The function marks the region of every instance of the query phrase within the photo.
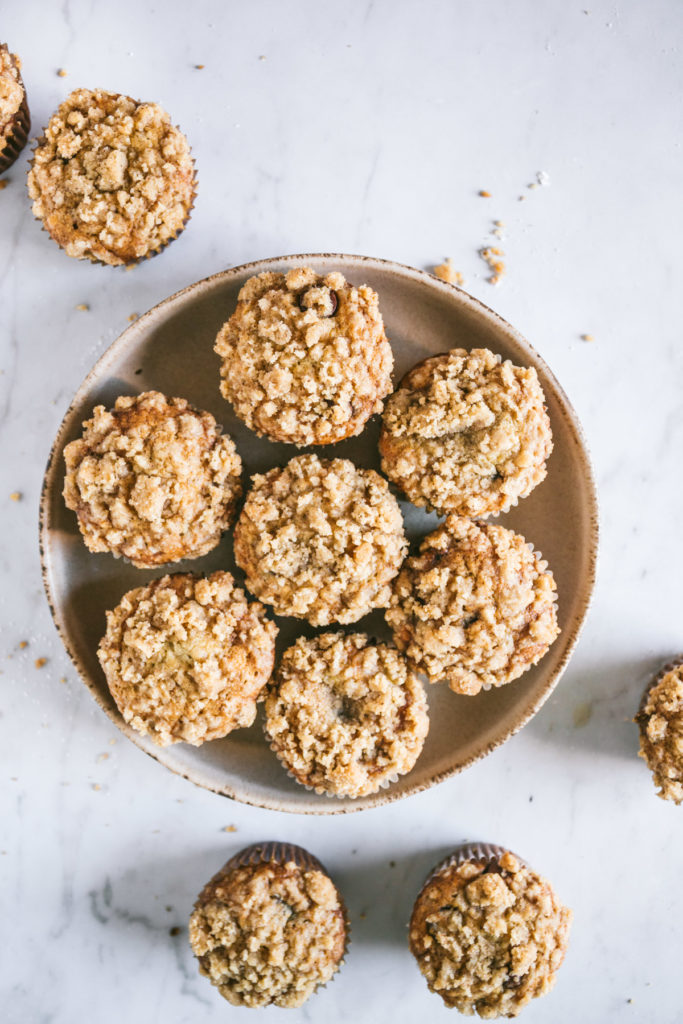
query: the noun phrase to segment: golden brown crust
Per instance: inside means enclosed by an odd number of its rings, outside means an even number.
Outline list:
[[[639,756],[644,759],[650,770],[660,798],[679,804],[683,803],[683,659],[666,666],[655,678],[644,694],[640,709],[635,719],[640,731],[640,745]]]
[[[257,703],[273,669],[276,626],[267,619],[265,609],[257,602],[248,602],[243,591],[235,587],[231,574],[219,571],[206,578],[185,574],[169,575],[126,593],[117,607],[107,614],[107,629],[97,652],[114,700],[125,720],[140,734],[148,734],[160,747],[181,741],[195,745],[224,736],[233,729],[253,724]]]
[[[425,693],[420,683],[395,648],[371,641],[365,634],[326,633],[311,639],[301,638],[285,651],[266,695],[266,730],[272,748],[295,779],[318,792],[347,797],[358,797],[373,793],[413,768],[422,749],[429,726]]]
[[[223,532],[232,522],[241,491],[241,462],[231,438],[221,434],[212,414],[195,410],[182,398],[167,399],[158,392],[145,392],[136,397],[119,397],[111,411],[97,405],[90,420],[85,422],[83,436],[67,445],[64,454],[67,469],[63,493],[67,507],[75,511],[85,543],[92,552],[105,551],[128,558],[136,566],[143,568],[201,556],[217,545]]]
[[[216,338],[215,350],[222,358],[222,395],[231,402],[237,414],[257,434],[298,445],[332,444],[361,432],[369,417],[382,409],[382,399],[390,392],[393,357],[385,332],[376,293],[367,286],[354,287],[338,272],[321,277],[309,268],[298,267],[285,274],[269,272],[250,278],[240,291],[237,308]]]
[[[410,948],[430,989],[440,995],[446,1005],[469,1015],[476,1014],[485,1019],[516,1016],[527,1003],[551,990],[567,949],[572,912],[559,902],[550,884],[507,851],[494,860],[458,860],[437,871],[425,884],[415,903],[409,930]]]
[[[25,92],[20,72],[20,63],[16,55],[10,53],[6,44],[0,44],[0,154],[4,147],[14,119],[24,102]]]
[[[190,920],[190,944],[199,961],[199,969],[232,1005],[258,1007],[270,1005],[296,1007],[301,1005],[338,970],[344,954],[347,930],[342,901],[333,883],[322,870],[303,868],[292,860],[235,867],[221,873],[202,890]]]
[[[383,471],[415,504],[437,510],[441,514],[454,513],[467,516],[485,516],[507,510],[546,477],[545,463],[552,449],[552,437],[543,394],[535,369],[518,367],[485,349],[457,349],[427,359],[413,368],[385,404],[380,439]]]
[[[79,89],[71,93],[54,114],[36,148],[28,182],[33,211],[50,235],[71,256],[114,265],[131,264],[159,250],[182,231],[192,208],[195,192],[194,168],[187,139],[171,122],[169,116],[158,104],[137,102],[130,97],[103,91]]]
[[[390,596],[390,582],[398,571],[407,549],[400,509],[385,480],[372,470],[359,469],[348,459],[323,460],[314,455],[302,455],[290,460],[284,468],[274,468],[264,475],[255,475],[234,531],[235,562],[246,572],[246,586],[256,597],[272,606],[277,614],[303,618],[314,625],[355,622],[374,608],[387,606]]]
[[[416,670],[424,672],[432,684],[445,680],[455,692],[472,695],[483,689],[511,682],[538,661],[546,652],[558,634],[554,577],[538,554],[532,551],[522,536],[499,526],[449,515],[445,523],[424,538],[417,555],[407,559],[393,586],[393,596],[385,618],[393,631],[395,643]]]

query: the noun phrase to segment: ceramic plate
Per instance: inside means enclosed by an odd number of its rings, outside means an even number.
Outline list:
[[[57,435],[46,471],[41,506],[41,546],[45,586],[55,622],[71,659],[101,708],[136,745],[171,770],[208,789],[254,805],[293,812],[340,813],[371,807],[424,789],[467,767],[513,735],[536,713],[556,685],[576,643],[592,592],[597,544],[596,492],[581,428],[567,398],[544,362],[515,330],[472,296],[421,271],[378,259],[338,255],[303,255],[265,260],[219,273],[168,298],[131,325],[100,358],[77,392]],[[455,696],[444,684],[428,687],[431,725],[425,747],[413,771],[380,793],[354,801],[316,795],[292,781],[262,738],[262,711],[253,726],[197,748],[182,743],[163,749],[131,730],[119,716],[95,654],[105,627],[105,610],[115,607],[124,592],[164,573],[140,570],[107,554],[89,554],[80,536],[74,513],[66,509],[61,495],[64,475],[63,448],[76,436],[97,403],[110,407],[117,396],[151,389],[186,398],[197,408],[209,410],[234,438],[244,463],[245,477],[285,462],[298,452],[294,447],[256,438],[235,416],[219,391],[219,360],[213,351],[214,336],[235,307],[239,290],[248,277],[266,270],[285,270],[302,262],[322,273],[340,269],[352,283],[367,283],[376,290],[394,352],[396,382],[418,361],[453,347],[487,347],[519,364],[536,366],[544,388],[555,442],[546,480],[499,521],[519,531],[546,557],[558,584],[561,635],[541,662],[515,683],[472,697]],[[348,456],[361,466],[379,469],[377,450],[379,423],[375,416],[361,436],[317,451],[323,456]],[[230,532],[213,552],[201,559],[177,563],[169,571],[228,569],[243,580],[233,561]],[[402,506],[411,542],[435,527],[438,519],[403,502]],[[280,619],[280,650],[302,632],[316,632],[293,619]],[[381,612],[375,612],[352,627],[389,639]]]

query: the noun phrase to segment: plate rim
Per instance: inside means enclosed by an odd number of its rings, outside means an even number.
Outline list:
[[[140,750],[167,770],[203,789],[247,805],[284,813],[314,815],[348,814],[388,804],[424,791],[467,769],[490,754],[519,732],[538,712],[557,686],[569,663],[584,627],[594,594],[598,562],[600,527],[597,488],[587,440],[579,418],[564,389],[544,359],[517,329],[482,301],[456,285],[442,281],[430,272],[385,258],[357,254],[329,253],[300,253],[258,259],[222,270],[187,285],[158,302],[127,327],[107,346],[78,386],[63,416],[49,451],[41,487],[39,509],[39,546],[42,582],[53,623],[72,664],[98,706],[124,735]],[[573,432],[586,486],[589,549],[587,571],[583,584],[578,619],[565,639],[565,649],[561,659],[537,696],[513,724],[487,743],[480,751],[423,781],[410,783],[400,791],[391,786],[358,801],[350,799],[333,804],[321,795],[319,807],[293,807],[284,805],[281,797],[257,799],[239,794],[233,786],[220,787],[161,760],[164,749],[150,750],[143,745],[143,738],[105,704],[98,689],[70,641],[68,631],[59,611],[51,577],[50,535],[49,512],[54,483],[67,427],[74,411],[100,370],[119,350],[126,347],[129,335],[137,335],[154,314],[192,292],[245,273],[260,273],[276,264],[318,260],[332,260],[361,265],[371,264],[458,297],[458,301],[493,322],[530,354],[551,381],[565,417]]]

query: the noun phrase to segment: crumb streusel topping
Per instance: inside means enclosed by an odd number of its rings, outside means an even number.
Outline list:
[[[383,472],[415,503],[445,514],[451,512],[468,516],[485,516],[507,510],[517,499],[528,495],[546,476],[545,463],[552,449],[552,436],[544,396],[535,369],[516,366],[486,349],[457,349],[429,358],[413,368],[386,403],[380,440]]]
[[[412,769],[422,749],[429,725],[424,688],[398,652],[388,645],[374,642],[364,634],[325,633],[312,639],[301,638],[285,651],[266,695],[266,731],[274,751],[297,781],[318,791],[338,796],[358,797],[377,792],[382,786]]]
[[[392,353],[386,336],[376,293],[369,286],[352,287],[339,272],[320,277],[310,268],[298,267],[285,274],[269,272],[250,278],[240,290],[237,308],[217,337],[215,350],[222,358],[222,395],[231,402],[238,416],[257,434],[298,445],[332,444],[361,432],[369,416],[382,410],[382,400],[391,391]]]
[[[158,250],[181,232],[192,208],[195,191],[194,168],[187,139],[158,104],[138,102],[125,95],[81,89],[71,93],[50,120],[36,148],[28,182],[35,216],[42,221],[47,231],[69,255],[115,265],[132,263]]]
[[[561,904],[549,883],[509,853],[503,853],[498,859],[486,862],[467,861],[444,868],[428,881],[417,899],[410,924],[410,948],[430,989],[440,995],[446,1005],[466,1015],[478,1014],[482,1018],[515,1017],[527,1003],[551,990],[566,951],[572,915],[570,910]]]
[[[65,446],[66,475],[63,493],[67,507],[74,510],[87,547],[94,552],[108,551],[126,557],[140,569],[204,555],[218,544],[222,532],[231,524],[241,492],[241,462],[231,438],[221,434],[212,414],[195,410],[182,398],[167,399],[158,392],[144,392],[137,397],[119,397],[111,411],[97,405],[90,420],[85,422],[83,436]]]
[[[432,683],[446,681],[454,692],[471,695],[512,681],[533,665],[547,652],[558,633],[555,580],[546,563],[530,547],[522,536],[500,526],[449,515],[444,524],[425,537],[416,556],[409,558],[395,581],[386,620],[393,631],[395,643],[415,669],[424,672]]]
[[[303,618],[313,625],[355,622],[374,608],[387,606],[391,592],[389,584],[400,568],[407,549],[401,511],[385,480],[375,471],[358,468],[348,459],[323,460],[314,455],[301,455],[290,460],[284,468],[274,468],[264,475],[255,475],[233,535],[236,563],[246,572],[246,585],[254,595],[272,606],[277,614]]]
[[[262,1007],[272,1004],[288,1008],[301,1006],[319,986],[329,981],[338,969],[344,953],[346,933],[344,914],[336,888],[327,875],[317,870],[304,870],[292,862],[236,867],[208,885],[200,896],[190,920],[190,943],[200,965],[200,972],[211,980],[226,1000],[235,1006]]]
[[[4,148],[8,139],[11,135],[13,119],[18,112],[24,100],[24,89],[20,73],[20,63],[17,57],[9,52],[6,44],[0,44],[0,153]]]
[[[162,747],[182,740],[196,746],[207,740],[219,738],[236,728],[253,724],[257,703],[273,669],[277,626],[267,619],[265,608],[257,602],[249,602],[228,572],[217,571],[206,579],[185,573],[166,576],[125,594],[116,609],[107,613],[107,629],[97,653],[114,700],[127,723]]]
[[[640,745],[639,756],[644,759],[652,773],[654,783],[658,790],[657,795],[663,799],[670,800],[677,804],[683,803],[683,663],[666,668],[649,688],[644,698],[639,712],[635,720],[640,728]]]

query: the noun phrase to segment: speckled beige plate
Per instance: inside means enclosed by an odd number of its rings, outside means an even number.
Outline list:
[[[41,542],[45,587],[58,631],[74,663],[99,705],[131,740],[166,767],[201,786],[254,805],[293,812],[338,813],[370,807],[420,791],[467,767],[510,737],[534,715],[555,687],[575,646],[593,589],[597,541],[596,491],[581,428],[568,401],[546,365],[515,330],[477,300],[423,272],[379,259],[338,255],[305,255],[271,259],[228,270],[184,289],[142,316],[111,345],[81,385],[62,423],[47,466],[41,505]],[[340,269],[353,283],[367,283],[376,289],[395,356],[396,382],[416,361],[455,346],[486,346],[518,363],[536,366],[547,397],[555,444],[546,481],[500,521],[524,533],[548,560],[558,583],[561,636],[538,665],[513,684],[473,697],[456,696],[444,686],[428,687],[431,727],[424,750],[413,771],[376,795],[353,801],[315,795],[290,779],[264,741],[260,715],[253,727],[196,748],[181,743],[162,750],[127,727],[114,705],[96,657],[97,644],[105,628],[105,610],[115,606],[125,591],[163,573],[139,570],[107,554],[90,554],[83,545],[74,516],[63,503],[63,449],[98,402],[110,407],[117,396],[152,389],[187,398],[194,406],[209,410],[235,439],[248,475],[282,463],[297,453],[293,447],[256,438],[235,416],[219,392],[219,361],[212,348],[216,332],[235,308],[238,290],[249,276],[267,270],[283,270],[305,262],[323,273]],[[318,451],[322,455],[345,455],[364,466],[379,468],[377,453],[378,422],[376,417],[360,437]],[[207,571],[225,567],[243,579],[234,564],[229,533],[218,548],[202,559],[177,564],[174,569]],[[435,527],[437,518],[403,502],[407,528],[412,539]],[[280,649],[300,632],[316,632],[292,619],[281,619]],[[382,613],[374,613],[356,626],[388,638]]]

